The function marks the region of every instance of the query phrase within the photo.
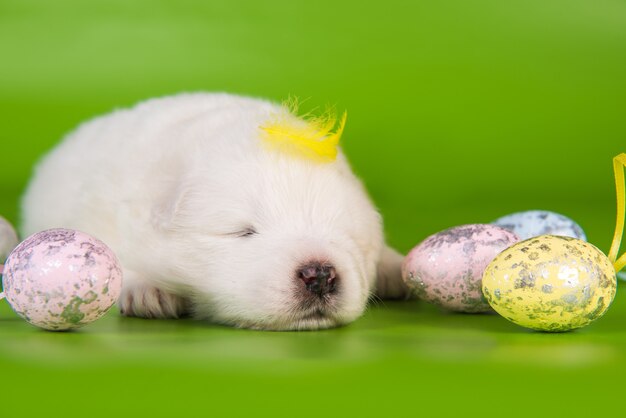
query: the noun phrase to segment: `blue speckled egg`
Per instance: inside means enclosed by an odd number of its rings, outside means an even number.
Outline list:
[[[529,210],[531,211],[518,212],[504,216],[491,223],[509,230],[516,234],[522,240],[524,240],[542,235],[550,235],[565,236],[575,238],[586,241],[586,235],[580,226],[575,222],[566,216],[553,212],[541,210]]]

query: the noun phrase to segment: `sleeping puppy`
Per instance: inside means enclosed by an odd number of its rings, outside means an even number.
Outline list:
[[[269,102],[226,94],[197,93],[150,100],[127,110],[120,110],[85,123],[72,133],[39,164],[23,200],[23,234],[29,234],[52,227],[74,228],[94,235],[109,245],[119,257],[124,271],[124,285],[118,304],[122,315],[149,318],[176,318],[186,314],[231,326],[270,330],[301,330],[334,327],[351,322],[363,313],[369,298],[375,293],[382,298],[401,298],[407,293],[400,276],[401,255],[385,246],[381,218],[341,153],[335,146],[330,154],[315,159],[315,146],[332,136],[337,139],[341,132],[321,132],[327,137],[308,139],[309,144],[273,145],[271,127],[283,123],[299,132],[320,128],[319,120],[311,126],[284,107]],[[279,132],[279,139],[289,142],[289,133]]]

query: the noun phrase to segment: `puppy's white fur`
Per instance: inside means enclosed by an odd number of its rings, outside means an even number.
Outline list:
[[[124,288],[118,304],[123,314],[144,317],[177,317],[186,312],[227,325],[276,330],[324,328],[348,323],[361,315],[378,282],[379,297],[403,297],[405,290],[400,277],[401,256],[384,245],[381,219],[341,153],[333,163],[318,163],[265,147],[259,129],[274,114],[285,111],[279,106],[265,101],[224,94],[197,93],[156,99],[88,121],[71,134],[39,164],[23,201],[23,234],[54,227],[74,228],[92,234],[107,243],[118,254],[124,270]],[[310,298],[296,272],[300,266],[313,260],[334,265],[338,274],[337,292],[322,298]]]

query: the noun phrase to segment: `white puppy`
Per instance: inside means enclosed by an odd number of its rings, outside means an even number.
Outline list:
[[[277,115],[285,117],[285,108],[268,102],[225,94],[203,94],[199,93],[149,100],[129,110],[121,110],[85,123],[69,136],[40,163],[23,201],[23,234],[29,234],[52,227],[76,228],[100,238],[116,252],[124,268],[124,286],[118,305],[124,315],[151,318],[175,318],[187,313],[223,324],[260,329],[282,330],[326,328],[344,324],[360,317],[376,288],[379,297],[403,297],[405,290],[400,277],[401,256],[385,246],[380,217],[341,153],[333,161],[321,162],[267,145],[261,127]]]

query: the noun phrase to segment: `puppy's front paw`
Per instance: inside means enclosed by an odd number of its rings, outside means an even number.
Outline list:
[[[118,304],[121,314],[125,316],[148,318],[178,318],[187,314],[187,301],[183,298],[149,285],[142,284],[125,287],[118,301]]]
[[[411,293],[403,280],[401,270],[404,257],[396,251],[389,247],[385,246],[382,251],[378,267],[378,274],[376,295],[383,299],[405,299],[411,297]]]

